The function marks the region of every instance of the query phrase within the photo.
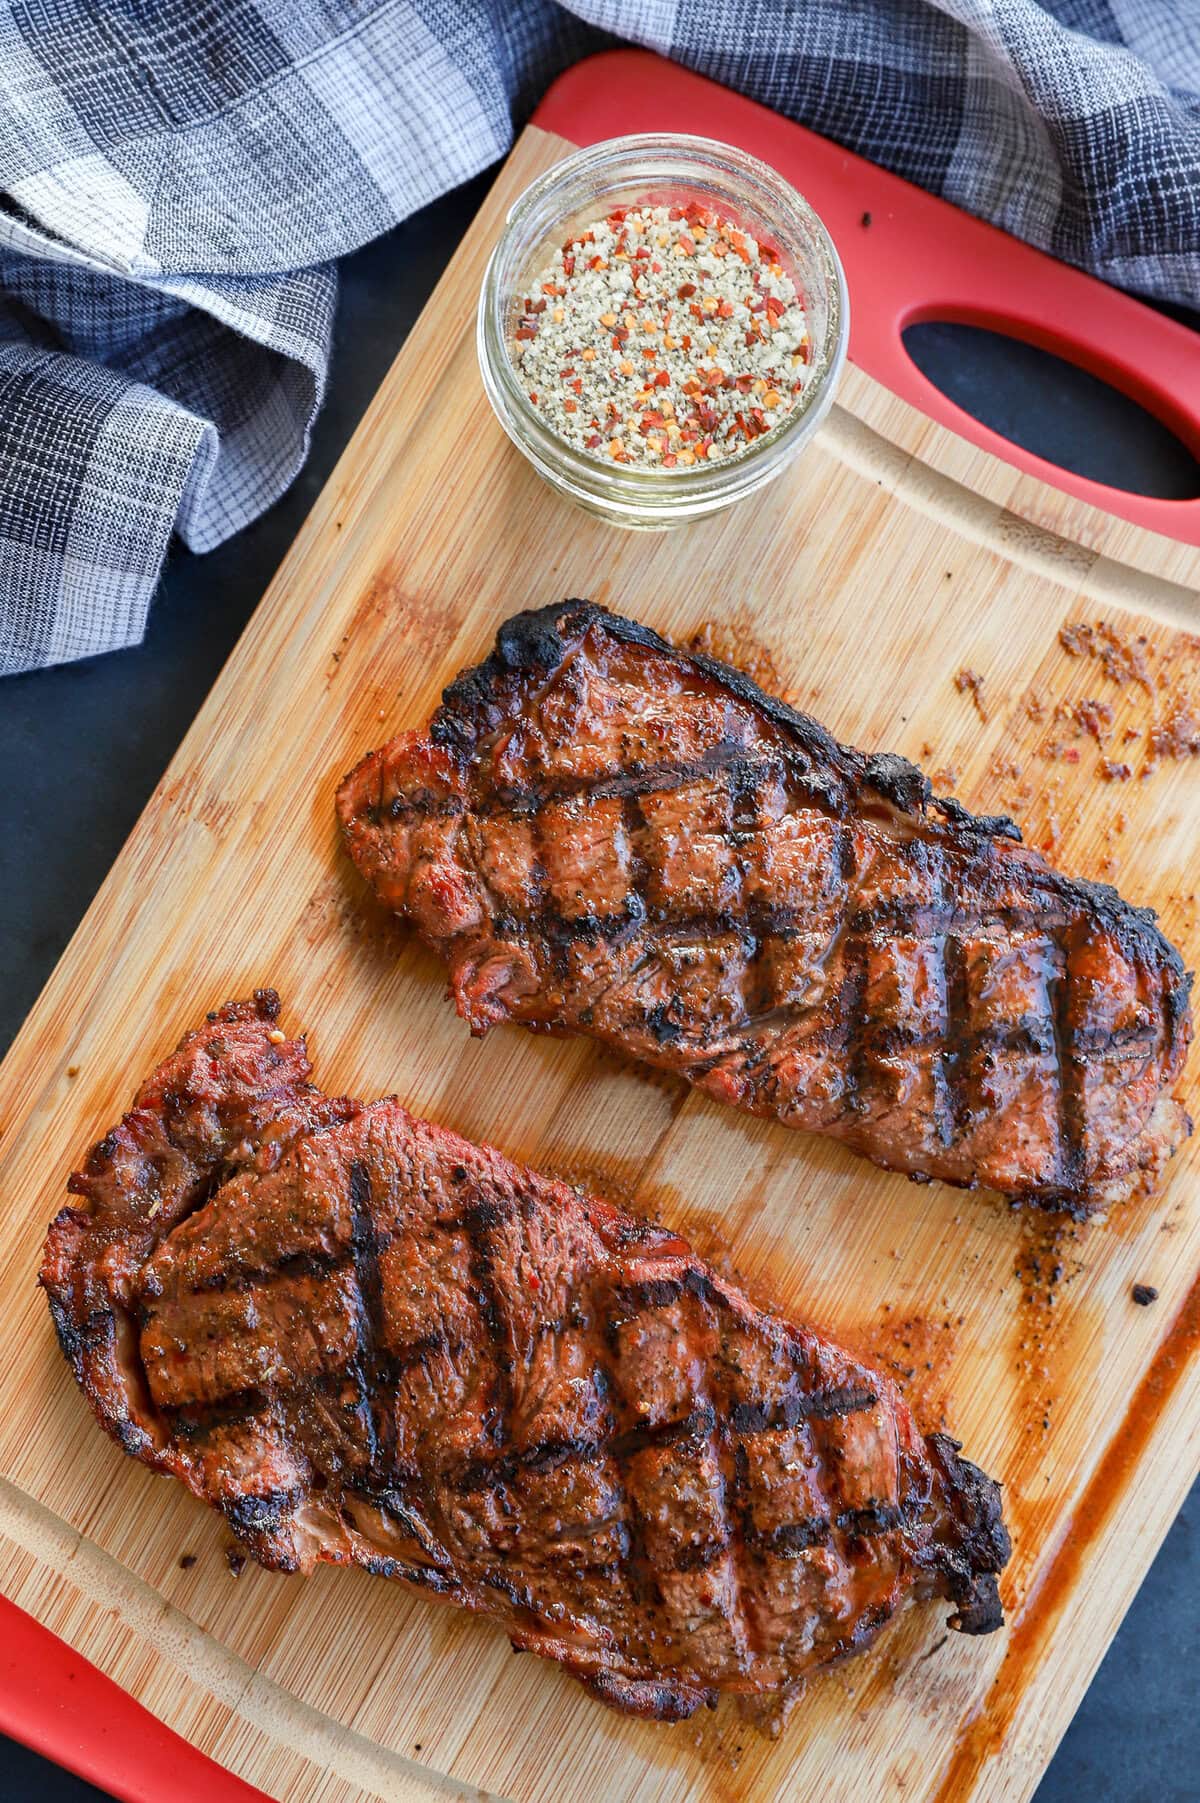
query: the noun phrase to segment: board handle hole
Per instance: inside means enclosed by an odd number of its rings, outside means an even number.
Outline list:
[[[1134,494],[1184,501],[1200,496],[1200,460],[1172,427],[1125,391],[1063,356],[991,327],[927,317],[903,328],[902,341],[909,358],[936,389],[984,426],[1035,455],[1083,478]],[[1197,337],[1197,364],[1200,368],[1200,341]]]

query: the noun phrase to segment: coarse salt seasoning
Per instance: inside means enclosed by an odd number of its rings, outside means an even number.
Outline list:
[[[677,470],[730,457],[767,433],[799,403],[812,361],[809,327],[803,300],[775,249],[708,206],[620,206],[563,243],[517,305],[511,353],[532,405],[567,444],[602,461]]]

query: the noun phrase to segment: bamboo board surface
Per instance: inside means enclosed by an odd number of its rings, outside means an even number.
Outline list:
[[[1173,546],[1092,515],[965,445],[957,470],[942,429],[926,464],[920,418],[855,371],[813,451],[765,496],[678,535],[625,535],[571,510],[540,483],[490,418],[474,366],[473,313],[482,266],[512,196],[567,148],[532,127],[525,135],[0,1071],[0,1349],[7,1401],[0,1427],[0,1587],[196,1743],[274,1796],[308,1800],[489,1794],[517,1799],[1018,1798],[1030,1794],[1200,1464],[1200,1185],[1193,1141],[1159,1197],[1060,1235],[998,1202],[880,1174],[838,1147],[721,1109],[670,1080],[650,1082],[589,1045],[501,1031],[474,1043],[444,1000],[441,966],[372,908],[338,850],[331,802],[338,777],[369,746],[428,715],[447,679],[486,650],[502,617],[568,594],[592,595],[683,640],[698,632],[851,741],[916,757],[971,806],[1010,809],[1068,870],[1114,878],[1133,900],[1154,904],[1192,965],[1200,960],[1200,924],[1188,872],[1200,810],[1200,759],[1163,758],[1143,781],[1147,731],[1200,676],[1198,570]],[[1010,1626],[982,1642],[944,1634],[944,1605],[909,1611],[864,1658],[816,1681],[778,1741],[748,1731],[731,1708],[675,1728],[620,1720],[542,1661],[513,1658],[502,1632],[359,1573],[230,1575],[223,1524],[175,1485],[157,1480],[101,1436],[61,1360],[32,1274],[67,1175],[159,1056],[211,1006],[268,982],[282,993],[286,1026],[308,1028],[319,1083],[368,1097],[396,1091],[417,1112],[662,1217],[767,1299],[897,1369],[927,1429],[944,1422],[1004,1485],[1017,1550],[1003,1585]],[[1066,652],[1059,629],[1104,619],[1143,654],[1150,681],[1116,682],[1111,658]],[[1103,746],[1053,708],[1089,699],[1114,709]],[[1103,757],[1133,765],[1131,781],[1100,779]],[[1131,1304],[1134,1280],[1159,1288],[1153,1308]],[[979,698],[954,680],[966,668],[984,678]]]

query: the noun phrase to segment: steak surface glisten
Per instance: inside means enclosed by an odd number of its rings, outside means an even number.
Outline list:
[[[499,1620],[515,1646],[559,1661],[609,1705],[672,1720],[727,1691],[761,1708],[793,1695],[808,1672],[863,1648],[908,1595],[944,1594],[957,1606],[950,1625],[980,1633],[1001,1625],[996,1576],[1010,1552],[996,1487],[941,1433],[923,1438],[893,1384],[812,1332],[761,1312],[673,1235],[411,1116],[395,1101],[328,1100],[311,1085],[305,1043],[283,1039],[272,991],[228,1005],[182,1041],[69,1183],[77,1200],[51,1223],[41,1274],[63,1349],[99,1420],[127,1451],[210,1501],[263,1564],[288,1571],[348,1562]]]
[[[711,657],[677,650],[646,629],[588,602],[571,601],[509,620],[487,660],[452,683],[427,731],[405,734],[369,756],[342,782],[337,804],[349,852],[382,901],[412,922],[446,960],[456,1007],[477,1034],[508,1018],[539,1030],[581,1033],[682,1076],[719,1100],[842,1140],[882,1166],[1084,1215],[1152,1184],[1192,1124],[1168,1089],[1181,1073],[1191,1032],[1188,974],[1149,910],[1129,906],[1111,888],[1062,876],[1003,819],[974,818],[956,801],[933,798],[922,772],[895,755],[864,756]]]

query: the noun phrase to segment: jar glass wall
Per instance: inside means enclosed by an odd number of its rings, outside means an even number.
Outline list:
[[[845,279],[834,245],[815,211],[769,166],[729,145],[698,137],[645,134],[609,140],[573,154],[533,183],[514,203],[485,274],[478,310],[477,344],[485,391],[505,431],[550,485],[582,507],[622,526],[660,531],[727,507],[777,477],[810,440],[830,407],[845,355],[850,320]],[[806,309],[811,352],[805,385],[795,404],[768,432],[718,462],[668,470],[607,463],[566,443],[532,404],[512,359],[514,331],[524,297],[558,245],[616,209],[634,206],[687,206],[695,202],[776,249]]]

